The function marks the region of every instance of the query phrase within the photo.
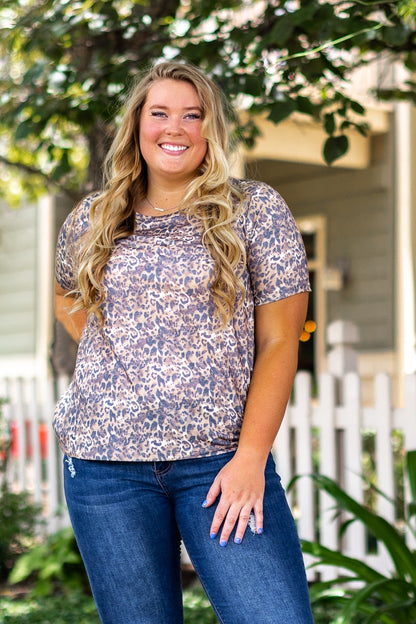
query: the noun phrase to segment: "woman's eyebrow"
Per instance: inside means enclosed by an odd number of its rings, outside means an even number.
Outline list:
[[[152,104],[148,107],[151,109],[155,108],[163,110],[167,110],[171,107],[165,105],[161,105],[154,103],[156,104]],[[202,112],[202,108],[198,106],[187,106],[189,107],[185,107],[182,109],[187,111],[191,110],[196,110]]]

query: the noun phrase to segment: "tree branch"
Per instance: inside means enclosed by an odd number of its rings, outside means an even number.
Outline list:
[[[46,174],[40,170],[24,163],[11,161],[4,156],[0,155],[0,163],[2,163],[9,167],[15,168],[20,170],[31,175],[35,175],[41,177],[49,188],[51,187],[62,192],[66,195],[73,201],[79,201],[79,193],[70,189],[66,188],[59,183],[54,181]]]
[[[324,43],[314,48],[293,54],[281,57],[274,65],[274,68],[280,64],[296,58],[306,57],[316,53],[318,53],[327,48],[332,47],[338,44],[349,40],[361,34],[378,30],[384,26],[381,22],[376,25],[371,27],[365,28],[359,30],[336,39],[331,40]]]

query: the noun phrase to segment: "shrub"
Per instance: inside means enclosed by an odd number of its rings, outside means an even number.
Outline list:
[[[83,594],[75,592],[67,595],[63,594],[52,596],[14,599],[9,597],[1,600],[0,605],[0,623],[6,624],[99,624],[99,618],[92,598]],[[202,589],[195,587],[184,591],[184,624],[218,624],[213,611]]]
[[[26,552],[33,542],[37,527],[40,522],[40,517],[41,509],[39,505],[31,504],[28,493],[24,492],[20,493],[15,493],[10,490],[6,480],[3,480],[0,489],[0,580],[2,581],[6,579],[17,559],[22,553]]]
[[[383,544],[391,559],[393,573],[384,575],[358,559],[348,557],[339,552],[327,548],[316,542],[302,541],[303,551],[315,557],[314,565],[334,566],[346,570],[348,575],[338,580],[338,585],[332,581],[313,584],[311,591],[312,605],[331,605],[339,607],[339,614],[335,624],[371,624],[375,623],[392,624],[408,624],[416,621],[416,553],[407,546],[404,536],[384,518],[354,500],[334,481],[322,475],[311,475],[319,490],[325,490],[334,500],[338,511],[348,511],[351,517],[340,526],[341,535],[350,523],[356,521],[362,522],[379,543]],[[406,458],[406,467],[412,501],[405,510],[405,524],[407,531],[416,537],[412,523],[412,519],[416,514],[416,451],[410,451]],[[379,491],[380,495],[386,496]]]
[[[60,530],[51,535],[42,543],[35,546],[18,559],[9,577],[9,583],[14,584],[33,578],[33,587],[32,594],[36,596],[45,596],[50,595],[56,590],[62,591],[67,594],[74,591],[88,591],[89,585],[83,562],[80,556],[72,528],[68,527]]]
[[[75,592],[72,594],[66,595],[62,594],[54,596],[42,597],[27,597],[18,599],[9,597],[3,598],[0,603],[0,624],[99,624],[100,621],[92,598]]]

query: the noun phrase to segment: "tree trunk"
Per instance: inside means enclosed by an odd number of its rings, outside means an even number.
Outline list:
[[[104,122],[102,119],[98,119],[90,131],[87,136],[89,149],[90,158],[88,168],[88,177],[85,189],[89,193],[103,188],[103,164],[114,136],[113,131],[113,126]]]

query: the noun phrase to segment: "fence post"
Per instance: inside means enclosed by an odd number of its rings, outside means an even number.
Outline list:
[[[295,383],[295,391],[296,405],[292,408],[295,413],[296,421],[296,472],[300,475],[309,475],[313,472],[312,451],[311,400],[311,378],[309,373],[301,372],[296,376]],[[314,508],[313,482],[309,479],[300,479],[297,484],[297,493],[299,502],[300,512],[298,523],[299,532],[302,538],[314,541],[315,537],[314,522],[315,517]]]
[[[327,330],[327,341],[329,348],[327,356],[327,368],[330,373],[339,379],[349,372],[357,372],[358,368],[358,355],[354,347],[359,341],[359,331],[357,326],[350,321],[338,320],[329,324]]]
[[[320,437],[319,472],[324,475],[336,481],[338,476],[337,471],[336,409],[336,394],[335,379],[333,375],[324,372],[319,379],[319,419]],[[334,500],[324,491],[319,491],[319,510],[320,542],[328,548],[335,550],[339,548],[338,530],[339,524],[334,517]],[[321,580],[327,581],[337,577],[338,571],[335,567],[328,566],[321,569]]]
[[[363,503],[362,458],[362,447],[361,426],[362,422],[360,378],[357,373],[349,372],[344,379],[343,393],[345,397],[345,411],[346,415],[343,444],[343,455],[344,459],[342,467],[341,483],[349,495],[359,503]],[[345,549],[347,556],[359,557],[366,553],[365,534],[364,526],[356,521],[347,530],[345,534]]]
[[[338,320],[331,323],[327,329],[327,341],[330,348],[327,357],[328,371],[337,379],[337,399],[344,416],[341,428],[340,441],[338,449],[340,454],[339,463],[340,473],[338,477],[341,485],[347,492],[359,502],[363,502],[363,494],[361,476],[362,471],[361,464],[362,450],[361,427],[362,416],[361,409],[361,393],[360,380],[358,374],[358,356],[355,346],[359,341],[359,329],[352,321]],[[344,537],[346,552],[351,556],[361,556],[366,552],[364,528],[355,522],[347,531]]]
[[[59,509],[60,504],[59,489],[59,477],[57,455],[56,440],[52,425],[52,416],[55,403],[55,397],[54,380],[50,378],[45,381],[45,389],[44,420],[47,425],[47,460],[46,464],[48,491],[48,532],[52,533],[60,528]]]
[[[416,450],[416,428],[414,425],[415,410],[416,402],[416,373],[405,377],[404,391],[405,390],[403,413],[403,423],[405,426],[405,451]],[[412,548],[416,548],[416,541],[415,534],[408,530],[406,536],[408,545]],[[409,504],[412,502],[410,488],[407,475],[405,486],[405,493],[406,503]],[[416,531],[416,520],[414,516],[410,521],[414,531]]]
[[[379,373],[374,380],[375,388],[375,410],[378,426],[375,437],[375,449],[376,461],[377,483],[382,491],[389,497],[378,495],[377,502],[377,512],[393,525],[395,522],[395,508],[393,503],[395,495],[393,446],[392,447],[393,415],[391,385],[391,380],[388,374]],[[384,543],[379,542],[377,546],[379,565],[379,570],[388,569],[390,561],[390,557]]]

